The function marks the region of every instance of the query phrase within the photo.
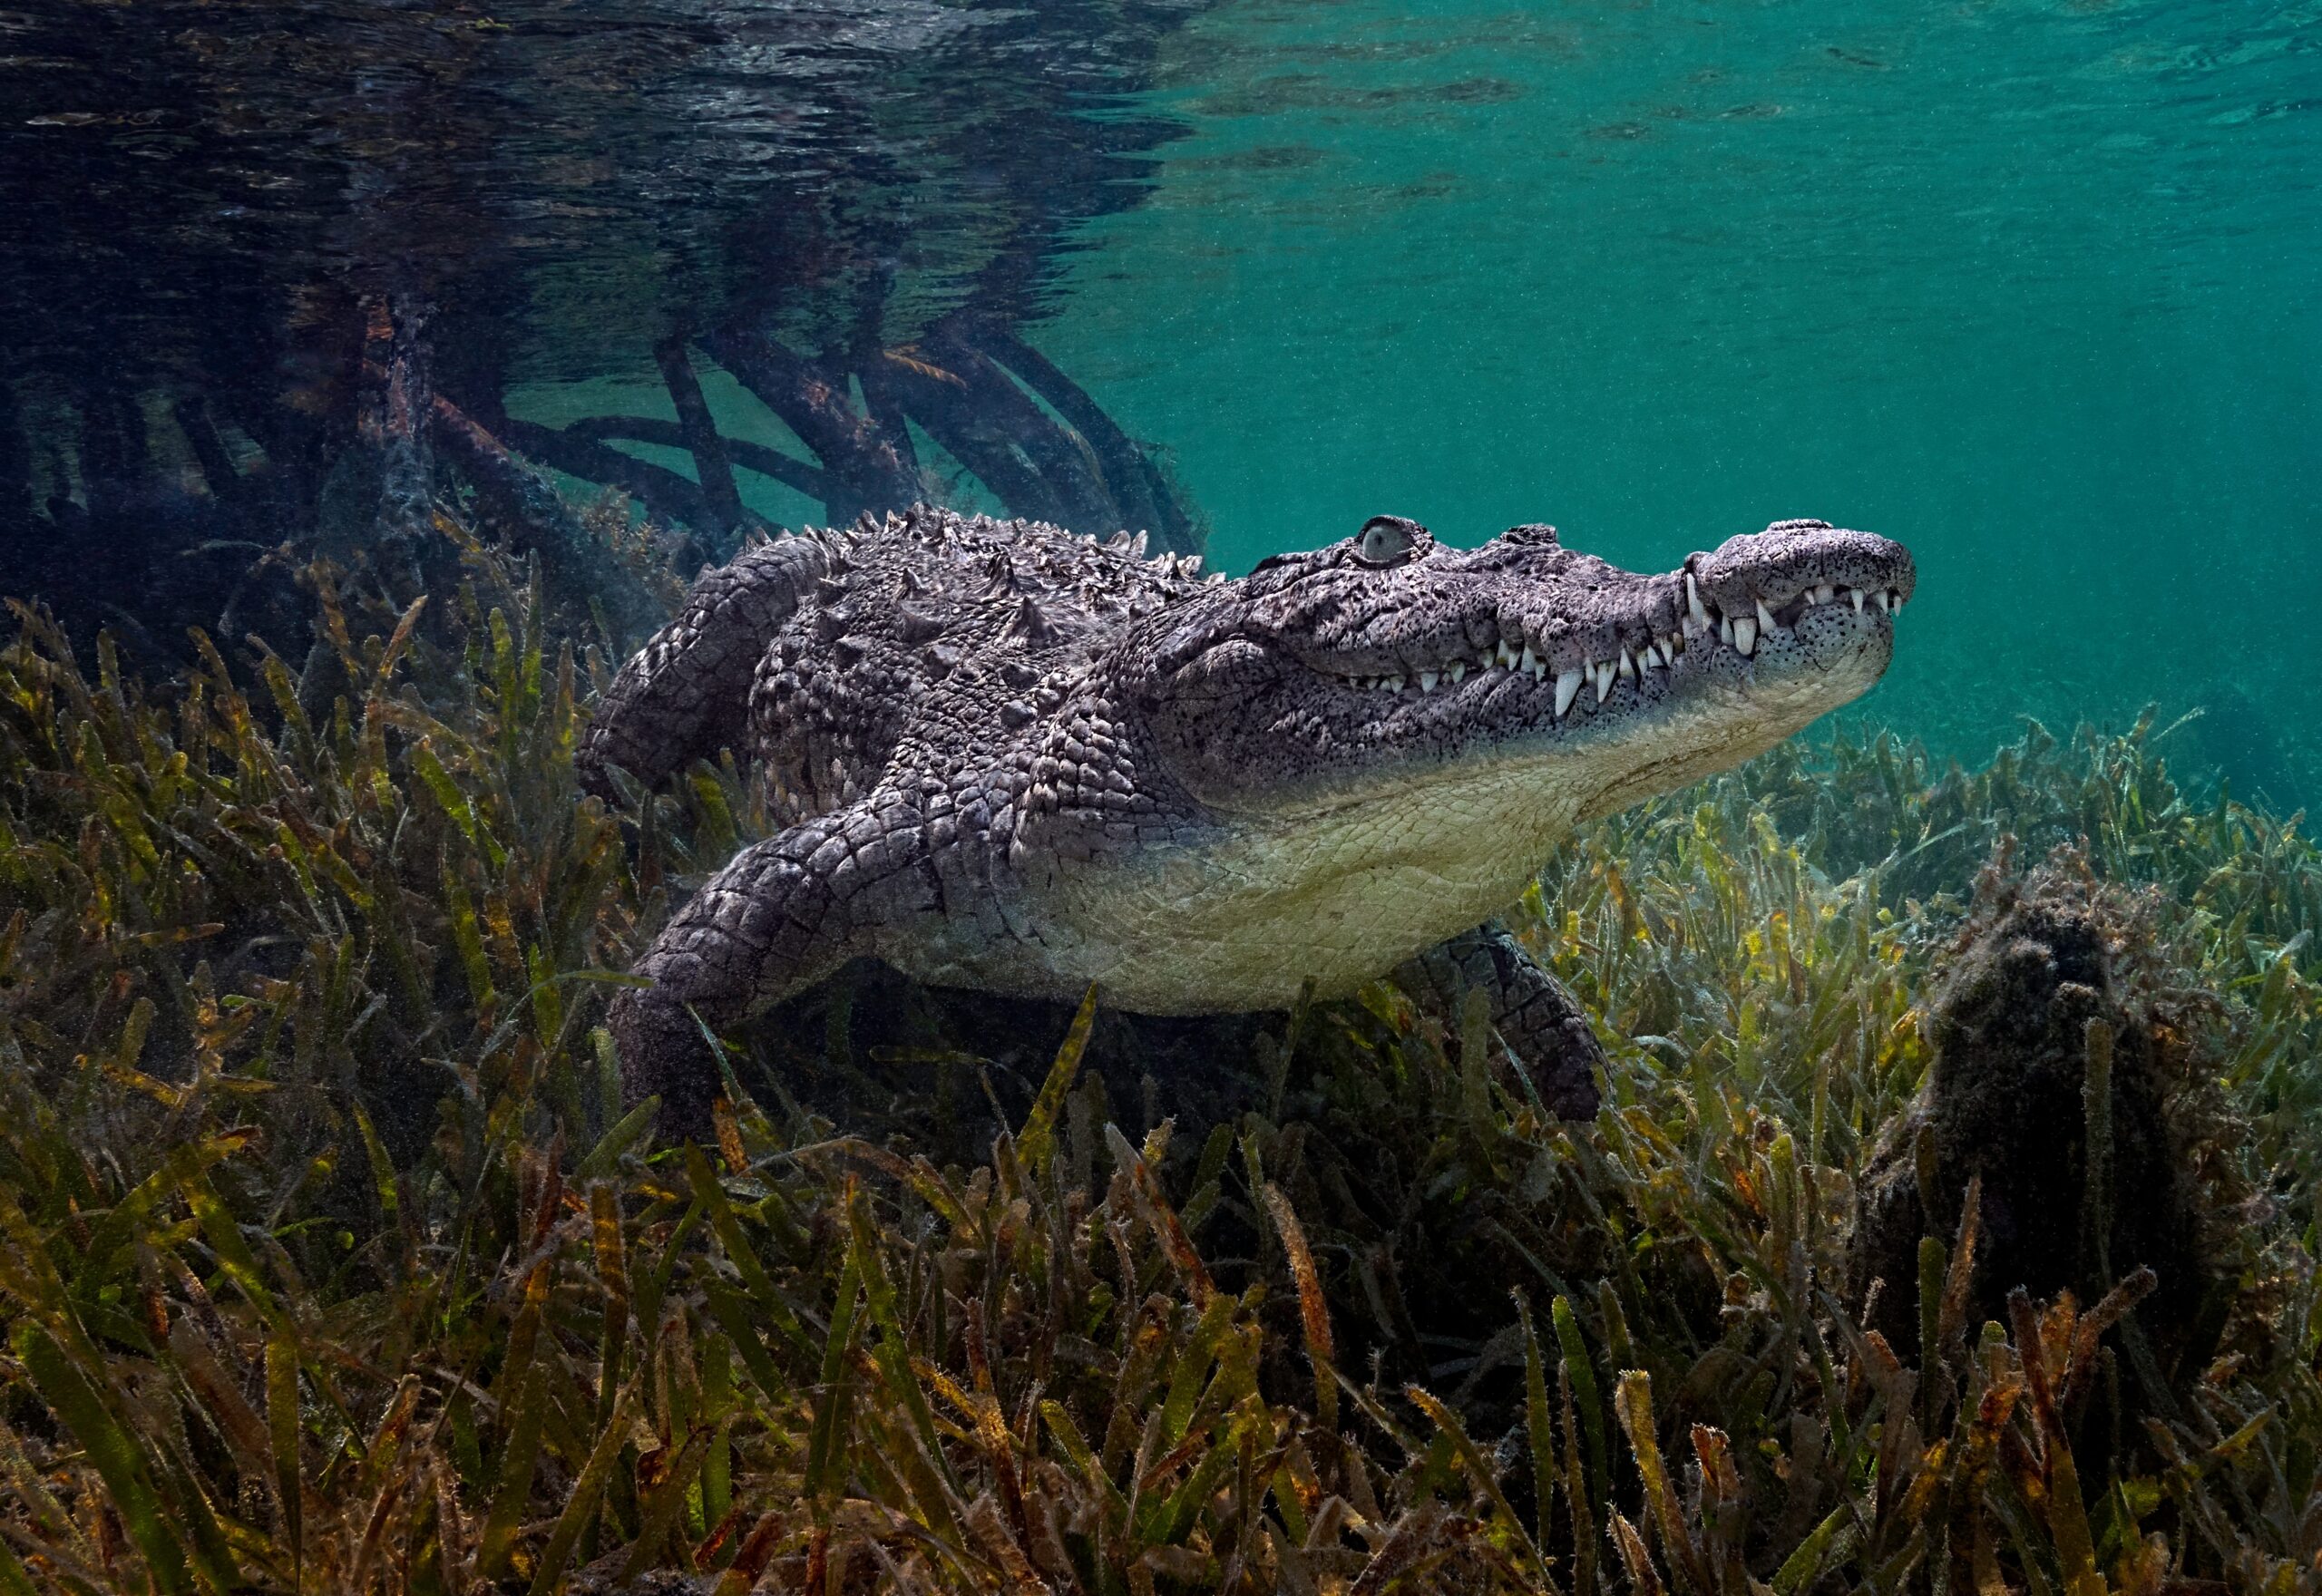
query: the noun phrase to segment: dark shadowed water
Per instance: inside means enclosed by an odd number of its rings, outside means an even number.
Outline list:
[[[1462,541],[1540,518],[1615,560],[1657,566],[1781,516],[1816,515],[1904,538],[1922,564],[1897,670],[1864,712],[1971,754],[2014,732],[2018,715],[2127,721],[2146,700],[2206,715],[2177,735],[2186,755],[2289,804],[2312,793],[2322,746],[2305,601],[2322,530],[2322,5],[2178,0],[1986,0],[1948,5],[1335,3],[710,5],[693,0],[516,0],[505,5],[35,4],[0,14],[0,368],[26,419],[33,502],[88,498],[91,451],[141,448],[200,491],[167,420],[173,397],[205,393],[242,463],[301,446],[264,416],[325,409],[351,307],[385,296],[425,307],[437,389],[527,422],[674,414],[650,354],[656,340],[746,311],[806,349],[899,348],[962,308],[1013,325],[1135,436],[1164,450],[1230,569],[1399,511]],[[723,433],[810,457],[795,432],[698,355],[701,381]],[[777,522],[822,517],[816,500],[745,472],[744,502]],[[83,412],[109,404],[151,423],[125,444],[94,443]],[[928,479],[972,503],[992,495],[923,438]],[[625,453],[693,475],[683,450],[620,442]]]

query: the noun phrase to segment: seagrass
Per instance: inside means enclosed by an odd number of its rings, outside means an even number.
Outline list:
[[[2316,1202],[2322,861],[2297,824],[2177,784],[2167,727],[2024,736],[1979,770],[1949,767],[1888,732],[1846,730],[1586,828],[1561,850],[1511,921],[1614,1039],[1600,1118],[1561,1125],[1389,987],[1299,1011],[1215,1071],[1238,1089],[1199,1111],[1088,1065],[1085,1017],[1039,1080],[961,1055],[858,1061],[956,1122],[955,1157],[872,1121],[837,1124],[749,1052],[735,1056],[709,1144],[673,1149],[620,1105],[604,1003],[688,883],[769,825],[764,795],[721,765],[624,814],[580,795],[571,763],[604,641],[507,557],[464,540],[465,582],[414,606],[360,571],[310,570],[322,647],[299,665],[220,638],[183,681],[138,683],[19,609],[0,675],[0,1586],[11,1591],[660,1589],[944,1591],[1665,1591],[2308,1592],[2322,1589]],[[1966,1322],[1960,1232],[1925,1236],[1911,1294],[1934,1360],[1907,1358],[1847,1306],[1854,1183],[1928,1069],[1917,1006],[2003,835],[2026,858],[2073,841],[2096,875],[2158,891],[2141,959],[2201,1004],[2182,1047],[2228,1105],[2183,1153],[2239,1206],[2209,1226],[2236,1290],[2216,1355],[2107,1460],[2074,1453],[2074,1416],[2118,1370],[2140,1281],[2101,1302],[2014,1300],[2005,1321]]]

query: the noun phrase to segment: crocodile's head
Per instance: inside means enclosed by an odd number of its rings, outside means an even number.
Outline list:
[[[1915,587],[1912,559],[1896,541],[1811,521],[1783,521],[1661,574],[1636,574],[1561,546],[1551,527],[1520,526],[1473,550],[1441,546],[1417,522],[1382,515],[1344,543],[1273,559],[1156,618],[1121,661],[1151,749],[1188,792],[1213,811],[1291,821],[1488,780],[1510,824],[1535,805],[1544,835],[1744,760],[1872,686],[1891,657],[1894,618]]]

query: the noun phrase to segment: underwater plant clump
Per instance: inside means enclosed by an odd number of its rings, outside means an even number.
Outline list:
[[[666,1146],[620,1102],[602,1017],[628,965],[701,872],[769,827],[765,795],[721,764],[617,812],[580,795],[571,756],[603,659],[504,556],[466,541],[461,584],[413,608],[357,570],[308,573],[327,647],[305,667],[204,645],[193,676],[141,685],[25,614],[0,661],[0,1580],[8,1591],[628,1590],[979,1592],[1670,1592],[2322,1591],[2314,1185],[2322,988],[2305,938],[2322,897],[2322,857],[2292,823],[2179,792],[2152,725],[2060,744],[2036,730],[1982,771],[1946,769],[1886,734],[1791,748],[1576,834],[1510,922],[1615,1041],[1596,1121],[1558,1125],[1498,1070],[1474,1006],[1442,1025],[1383,985],[1234,1034],[1145,1040],[1095,1006],[960,1024],[869,980],[774,1016],[756,1054],[736,1056],[706,1145]],[[2078,836],[2096,876],[2163,888],[2144,921],[2108,956],[2122,1039],[2149,993],[2209,993],[2217,1021],[2181,1055],[2235,1116],[2232,1136],[2192,1136],[2191,1192],[2243,1192],[2238,1248],[2193,1243],[2239,1304],[2213,1357],[2183,1354],[2137,1448],[2092,1445],[2080,1422],[2161,1291],[2041,1289],[1985,1319],[1965,1251],[1923,1236],[1899,1292],[1937,1355],[1862,1320],[1847,1289],[1857,1193],[1930,1066],[1918,1005],[1969,912],[1959,899],[2003,832],[2037,848]],[[1195,1046],[1221,1051],[1186,1087],[1176,1063]]]

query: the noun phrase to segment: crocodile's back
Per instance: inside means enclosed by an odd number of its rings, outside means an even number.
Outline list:
[[[1143,537],[1099,543],[1044,523],[971,518],[922,506],[878,522],[866,516],[845,534],[821,534],[831,552],[828,566],[779,629],[761,659],[749,692],[749,719],[756,752],[767,769],[777,813],[786,824],[859,800],[875,785],[906,737],[965,764],[1005,734],[1009,704],[1052,674],[1067,673],[1136,619],[1190,594],[1203,584],[1198,560],[1143,557]]]

